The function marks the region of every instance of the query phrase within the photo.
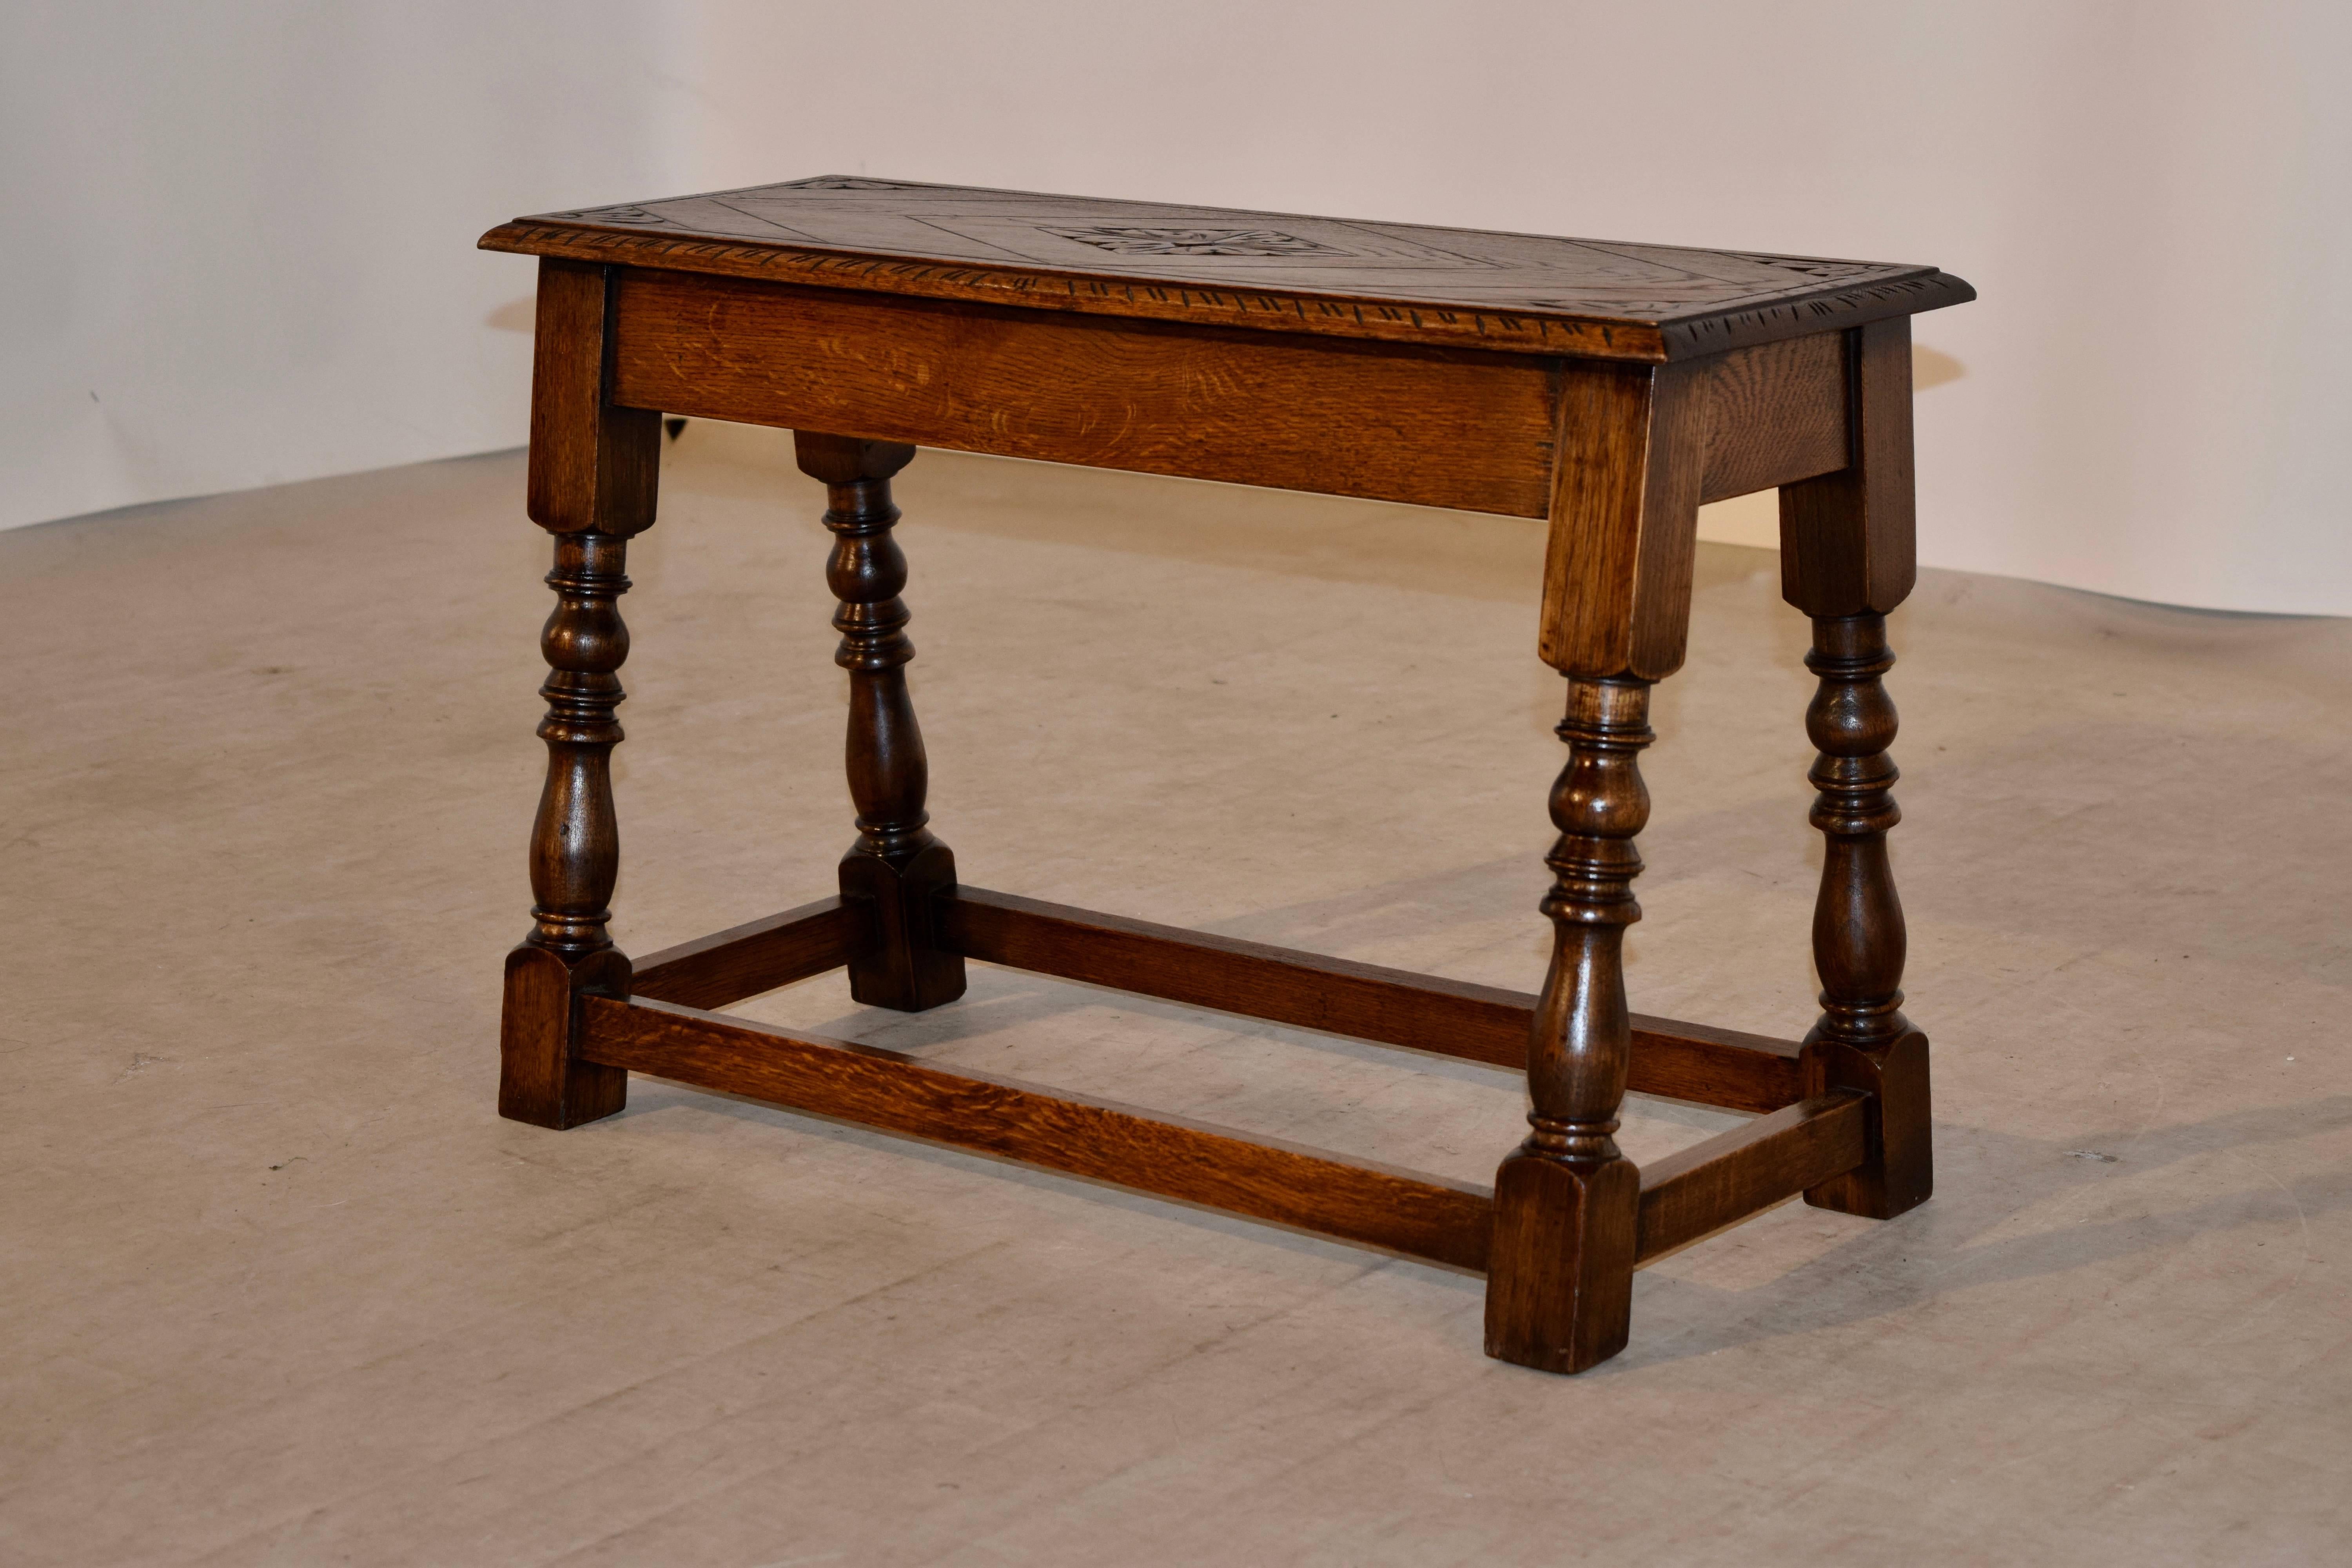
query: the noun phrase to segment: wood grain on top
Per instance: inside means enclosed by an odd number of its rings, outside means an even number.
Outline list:
[[[1679,359],[1959,303],[1975,297],[1968,284],[1929,267],[1599,241],[1001,191],[839,175],[793,183],[518,218],[483,237],[483,248],[625,265],[1093,313],[1520,352],[1654,361]]]

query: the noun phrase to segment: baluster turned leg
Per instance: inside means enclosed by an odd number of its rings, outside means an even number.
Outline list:
[[[1814,618],[1813,647],[1805,662],[1821,682],[1807,714],[1808,734],[1820,753],[1808,776],[1819,793],[1810,820],[1827,838],[1812,932],[1823,1013],[1805,1039],[1803,1068],[1809,1095],[1837,1087],[1864,1089],[1874,1095],[1865,1164],[1806,1193],[1815,1206],[1889,1219],[1925,1201],[1933,1190],[1927,1041],[1900,1011],[1907,933],[1887,854],[1887,834],[1902,815],[1889,792],[1899,775],[1888,753],[1898,715],[1880,679],[1893,663],[1883,614]]]
[[[1486,1354],[1563,1373],[1581,1371],[1616,1353],[1628,1341],[1639,1175],[1613,1142],[1630,1064],[1631,1027],[1621,963],[1624,930],[1641,916],[1630,885],[1643,868],[1633,842],[1649,816],[1649,797],[1638,768],[1638,753],[1655,738],[1647,722],[1649,681],[1570,679],[1567,716],[1558,730],[1571,753],[1551,795],[1550,812],[1560,836],[1548,859],[1556,882],[1541,906],[1554,925],[1554,952],[1534,1020],[1528,1059],[1531,1134],[1497,1171],[1486,1311]]]
[[[1898,317],[1847,332],[1851,458],[1849,468],[1780,489],[1783,597],[1812,621],[1813,647],[1806,661],[1821,682],[1806,718],[1809,734],[1820,754],[1809,776],[1819,793],[1811,818],[1828,840],[1812,935],[1823,1013],[1806,1040],[1802,1068],[1808,1095],[1844,1087],[1869,1092],[1866,1161],[1855,1171],[1807,1191],[1809,1204],[1883,1219],[1924,1203],[1932,1191],[1927,1042],[1899,1012],[1906,933],[1886,854],[1886,833],[1900,817],[1889,792],[1897,773],[1886,752],[1895,734],[1896,712],[1879,679],[1891,664],[1884,616],[1903,602],[1915,584],[1916,560],[1909,322]]]
[[[626,1071],[575,1059],[581,996],[593,993],[626,996],[631,966],[607,935],[608,904],[618,874],[618,840],[609,767],[611,750],[624,736],[614,710],[625,694],[616,672],[628,652],[628,635],[616,604],[630,584],[624,573],[625,537],[592,532],[558,535],[554,568],[546,580],[559,597],[541,638],[551,672],[541,691],[550,707],[537,732],[548,746],[549,768],[530,843],[534,929],[508,959],[501,1043],[500,1115],[549,1127],[568,1128],[621,1110],[625,1101]]]
[[[866,1005],[916,1012],[955,999],[966,989],[963,959],[937,942],[931,900],[956,883],[953,857],[927,827],[928,763],[903,670],[915,651],[904,630],[910,615],[900,595],[907,579],[907,562],[891,531],[901,514],[891,501],[890,479],[915,454],[912,446],[802,432],[795,435],[801,469],[828,485],[828,504],[824,521],[836,539],[826,578],[840,605],[833,623],[843,635],[835,660],[849,671],[851,689],[845,762],[859,837],[839,865],[842,896],[870,905],[879,942],[848,965],[853,996]]]
[[[607,935],[608,903],[617,878],[618,845],[609,768],[611,750],[623,737],[614,710],[625,695],[616,673],[629,648],[616,599],[629,585],[624,571],[627,539],[653,524],[658,488],[659,414],[614,405],[608,385],[614,278],[603,267],[550,258],[541,262],[538,291],[527,502],[530,518],[555,536],[555,567],[546,579],[558,599],[541,640],[551,672],[541,690],[550,706],[538,732],[548,745],[549,770],[530,845],[535,928],[507,961],[501,1026],[500,1115],[560,1130],[615,1113],[625,1104],[626,1072],[582,1059],[584,994],[628,995],[632,967]]]
[[[1689,365],[1622,366],[1570,361],[1565,365],[1538,651],[1568,679],[1567,713],[1557,731],[1570,751],[1549,800],[1559,837],[1547,860],[1556,879],[1541,907],[1553,923],[1554,951],[1531,1025],[1528,1064],[1531,1134],[1497,1169],[1485,1312],[1487,1355],[1556,1373],[1581,1372],[1614,1355],[1628,1341],[1638,1219],[1639,1173],[1613,1141],[1630,1067],[1632,1035],[1622,963],[1624,930],[1642,915],[1630,886],[1643,867],[1633,843],[1650,815],[1638,754],[1655,739],[1647,722],[1651,686],[1680,668],[1687,635],[1697,509],[1707,431],[1704,378]]]

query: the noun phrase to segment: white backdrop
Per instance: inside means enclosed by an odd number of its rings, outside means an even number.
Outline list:
[[[1983,300],[1918,321],[1923,560],[2215,608],[2352,614],[2352,531],[2333,460],[2352,447],[2346,264],[2352,238],[2352,8],[2336,0],[1493,0],[1489,5],[1198,0],[1161,7],[1071,0],[868,0],[857,6],[719,0],[306,5],[223,0],[184,6],[36,5],[0,58],[10,240],[4,522],[515,443],[522,427],[529,263],[468,252],[475,233],[512,213],[835,172],[1937,264],[1976,282]]]
[[[260,485],[520,444],[527,427],[529,317],[490,317],[530,286],[527,265],[470,250],[473,237],[500,217],[597,195],[618,197],[677,183],[689,164],[674,105],[687,100],[667,52],[685,36],[672,15],[625,0],[0,0],[0,527],[168,497]]]

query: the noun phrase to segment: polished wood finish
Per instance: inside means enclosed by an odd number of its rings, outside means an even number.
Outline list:
[[[581,1059],[577,1047],[584,1030],[583,1002],[588,994],[626,995],[630,971],[625,957],[613,951],[571,959],[526,944],[509,952],[504,970],[500,1028],[500,1073],[497,1104],[501,1117],[561,1131],[614,1114],[626,1106],[626,1072]]]
[[[1544,660],[1570,676],[1664,679],[1680,668],[1685,650],[1699,505],[1778,485],[1783,497],[1805,491],[1811,476],[1845,468],[1851,437],[1846,381],[1849,334],[1823,333],[1679,364],[1640,366],[1570,362],[1562,368],[1561,416],[1539,645]]]
[[[553,533],[593,531],[627,537],[651,525],[655,515],[659,465],[658,413],[614,403],[612,394],[614,291],[611,269],[553,258],[541,260],[536,313],[532,416],[527,474],[527,510],[531,519]]]
[[[940,944],[933,928],[931,895],[956,883],[953,855],[927,827],[928,761],[903,670],[915,650],[904,629],[910,616],[902,597],[908,565],[892,531],[901,514],[891,500],[890,479],[915,455],[912,446],[803,432],[795,436],[799,467],[829,489],[824,525],[836,536],[826,579],[840,605],[833,623],[843,636],[835,660],[850,673],[850,699],[845,757],[859,836],[838,868],[843,900],[862,908],[878,941],[849,959],[853,997],[868,1005],[918,1012],[958,997],[966,987],[961,958]]]
[[[1170,927],[966,886],[944,894],[938,913],[942,942],[967,958],[1355,1038],[1524,1070],[1537,995]],[[1802,1097],[1798,1043],[1632,1014],[1630,1089],[1755,1113],[1777,1110]]]
[[[1349,1161],[1317,1151],[1041,1088],[971,1068],[938,1069],[903,1054],[641,997],[585,999],[587,1060],[994,1154],[1141,1191],[1329,1235],[1473,1271],[1489,1268],[1492,1193],[1434,1176]],[[1784,1108],[1654,1163],[1639,1173],[1634,1205],[1637,1262],[1660,1257],[1849,1168],[1864,1158],[1866,1095],[1835,1090]]]
[[[626,588],[626,539],[653,521],[658,469],[658,416],[617,406],[610,401],[611,280],[606,269],[552,259],[542,262],[534,351],[532,438],[527,486],[529,514],[554,537],[554,564],[546,580],[558,600],[542,630],[541,649],[551,671],[540,692],[549,706],[537,731],[548,748],[548,770],[528,851],[535,926],[507,963],[502,1005],[499,1108],[503,1116],[560,1130],[611,1115],[625,1104],[625,1074],[578,1059],[582,996],[590,994],[626,995],[630,965],[614,948],[605,926],[618,868],[618,838],[609,756],[624,734],[614,712],[625,694],[617,671],[628,653],[628,635],[617,601]]]
[[[1551,795],[1551,817],[1560,835],[1547,860],[1556,879],[1541,907],[1555,929],[1552,959],[1531,1023],[1528,1054],[1529,1136],[1498,1170],[1486,1334],[1488,1355],[1549,1371],[1579,1372],[1622,1350],[1627,1340],[1639,1177],[1613,1141],[1632,1058],[1631,1022],[1623,985],[1622,950],[1624,929],[1642,915],[1630,886],[1643,867],[1633,844],[1649,815],[1649,797],[1638,770],[1638,753],[1655,738],[1647,722],[1649,684],[1639,679],[1571,679],[1560,735],[1571,752]]]
[[[1832,331],[1718,354],[1699,362],[1699,394],[1704,405],[1705,450],[1698,500],[1707,504],[1844,469],[1848,466],[1849,422],[1846,392],[1846,334]]]
[[[1555,485],[1583,471],[1555,461],[1563,398],[1622,395],[1652,384],[1649,371],[1505,354],[1056,314],[626,270],[618,276],[614,396],[642,408],[799,429],[828,429],[985,453],[1538,518],[1552,515]],[[1689,477],[1698,484],[1691,507],[1843,468],[1847,449],[1844,334],[1827,332],[1717,354],[1667,378],[1687,393],[1676,410],[1703,458],[1689,476],[1689,448],[1652,443],[1660,482]],[[1621,439],[1580,412],[1568,433],[1605,454]],[[1614,512],[1594,512],[1593,538],[1605,542]]]
[[[839,897],[832,897],[657,952],[637,962],[627,994],[698,1008],[716,1008],[844,967],[880,944],[870,907],[847,905]]]
[[[1649,1261],[1851,1170],[1865,1160],[1868,1096],[1842,1089],[1800,1102],[1641,1167],[1636,1263]]]
[[[1822,1014],[1806,1038],[1802,1067],[1809,1095],[1846,1087],[1870,1095],[1870,1157],[1861,1168],[1819,1186],[1807,1195],[1816,1205],[1886,1219],[1925,1201],[1932,1191],[1927,1042],[1900,1010],[1907,932],[1888,857],[1887,834],[1902,816],[1890,792],[1899,774],[1887,752],[1896,731],[1897,713],[1880,679],[1895,660],[1887,646],[1884,616],[1874,613],[1817,619],[1807,665],[1819,678],[1819,689],[1807,714],[1807,731],[1820,753],[1809,776],[1818,792],[1810,820],[1825,837],[1825,855],[1812,931]]]
[[[500,1110],[561,1128],[620,1109],[628,1069],[648,1071],[1487,1272],[1488,1352],[1551,1372],[1588,1368],[1626,1343],[1633,1267],[1802,1190],[1812,1204],[1884,1217],[1924,1200],[1931,1185],[1927,1042],[1899,1012],[1904,933],[1885,845],[1895,815],[1884,621],[1914,577],[1907,316],[1973,295],[1931,268],[1452,230],[835,177],[516,220],[481,243],[542,258],[528,509],[559,541],[548,637],[550,775],[531,851],[536,927],[508,964]],[[903,668],[912,654],[890,482],[919,444],[1541,518],[1549,526],[1538,653],[1569,679],[1568,763],[1553,791],[1553,958],[1539,996],[1471,985],[963,888],[927,819],[928,765]],[[625,635],[617,612],[626,539],[653,521],[662,416],[728,418],[793,428],[801,468],[826,484],[840,662],[850,675],[846,767],[859,828],[833,899],[655,954],[633,969],[604,930],[618,852],[609,770]],[[1630,1013],[1621,960],[1648,798],[1638,770],[1651,688],[1684,660],[1700,504],[1770,487],[1780,490],[1785,596],[1814,622],[1816,821],[1830,841],[1814,935],[1823,1011],[1801,1047]],[[960,995],[966,957],[1527,1071],[1532,1132],[1501,1164],[1493,1194],[701,1012],[842,966],[858,1001],[914,1011]],[[1749,1125],[1638,1172],[1612,1139],[1628,1089],[1757,1112]]]
[[[1169,1118],[1153,1117],[1114,1103],[1062,1095],[973,1069],[941,1070],[901,1054],[651,1002],[590,999],[590,1055],[600,1063],[988,1152],[1187,1202],[1295,1226],[1468,1269],[1485,1266],[1488,1197],[1473,1187]]]
[[[625,736],[614,711],[625,695],[616,672],[628,653],[628,636],[617,602],[631,585],[625,573],[625,540],[612,534],[583,532],[557,535],[554,568],[545,579],[559,599],[542,632],[541,646],[551,671],[540,692],[550,706],[536,732],[548,747],[549,769],[530,843],[530,865],[536,927],[528,940],[533,945],[569,958],[610,948],[608,900],[618,875],[618,837],[610,773],[610,752]]]
[[[605,924],[618,870],[618,840],[609,755],[624,733],[614,711],[625,695],[616,673],[629,645],[616,599],[630,585],[622,570],[626,541],[610,533],[557,533],[555,567],[546,579],[559,597],[541,639],[551,671],[541,691],[549,708],[537,731],[548,750],[548,769],[529,847],[534,928],[508,961],[502,1026],[500,1110],[510,1118],[562,1129],[614,1113],[625,1102],[625,1077],[575,1061],[578,1033],[577,994],[592,989],[625,995],[630,964],[614,950]]]
[[[1538,650],[1546,662],[1569,675],[1600,679],[1622,675],[1654,680],[1675,672],[1685,656],[1702,471],[1688,455],[1704,447],[1705,413],[1700,373],[1688,365],[1645,367],[1587,364],[1568,371]]]
[[[748,189],[518,218],[483,237],[483,247],[685,273],[1066,312],[1519,353],[1654,362],[1685,358],[1937,309],[1974,298],[1968,285],[1932,268],[1108,200],[833,175]]]
[[[1804,613],[1816,617],[1892,612],[1908,595],[1916,578],[1916,531],[1909,321],[1899,317],[1843,333],[1850,460],[1832,470],[1798,483],[1780,481],[1780,502],[1784,598]]]
[[[1933,1194],[1933,1161],[1928,1039],[1915,1028],[1884,1046],[1864,1048],[1829,1040],[1809,1040],[1803,1064],[1808,1095],[1847,1089],[1867,1094],[1864,1157],[1856,1168],[1807,1189],[1806,1201],[1813,1206],[1878,1219],[1891,1219],[1926,1202]]]
[[[1810,776],[1818,793],[1811,819],[1827,844],[1812,934],[1823,1012],[1806,1039],[1803,1070],[1809,1095],[1843,1087],[1867,1093],[1867,1157],[1858,1168],[1808,1191],[1809,1204],[1886,1219],[1926,1201],[1933,1187],[1927,1040],[1899,1010],[1907,934],[1888,858],[1886,835],[1901,816],[1890,792],[1898,773],[1887,752],[1896,732],[1896,710],[1880,679],[1893,664],[1883,618],[1908,595],[1916,575],[1909,321],[1896,317],[1844,332],[1850,450],[1844,468],[1780,489],[1783,597],[1813,619],[1813,647],[1806,660],[1820,684],[1807,715],[1807,731],[1819,753]]]
[[[623,282],[619,395],[645,406],[748,423],[834,430],[993,454],[1533,517],[1545,515],[1551,473],[1557,372],[1543,359],[1230,330],[1201,334],[1154,322],[1086,318],[705,279],[629,274]]]

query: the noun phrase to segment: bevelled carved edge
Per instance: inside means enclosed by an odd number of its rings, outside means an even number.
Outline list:
[[[1906,316],[1969,302],[1978,298],[1974,288],[1961,279],[1938,271],[1928,271],[1916,277],[1882,280],[1796,299],[1777,300],[1768,306],[1666,322],[1659,328],[1669,362],[1695,358],[1764,342],[1860,326],[1894,317]]]
[[[1654,363],[1699,357],[1749,344],[1836,329],[1964,302],[1976,297],[1965,281],[1934,270],[1857,287],[1825,286],[1820,292],[1751,310],[1720,311],[1657,322],[1532,311],[1492,311],[1302,292],[1245,290],[1141,280],[1049,268],[997,268],[777,245],[732,243],[581,225],[518,220],[488,230],[478,247],[493,251],[1073,312],[1520,353]]]

